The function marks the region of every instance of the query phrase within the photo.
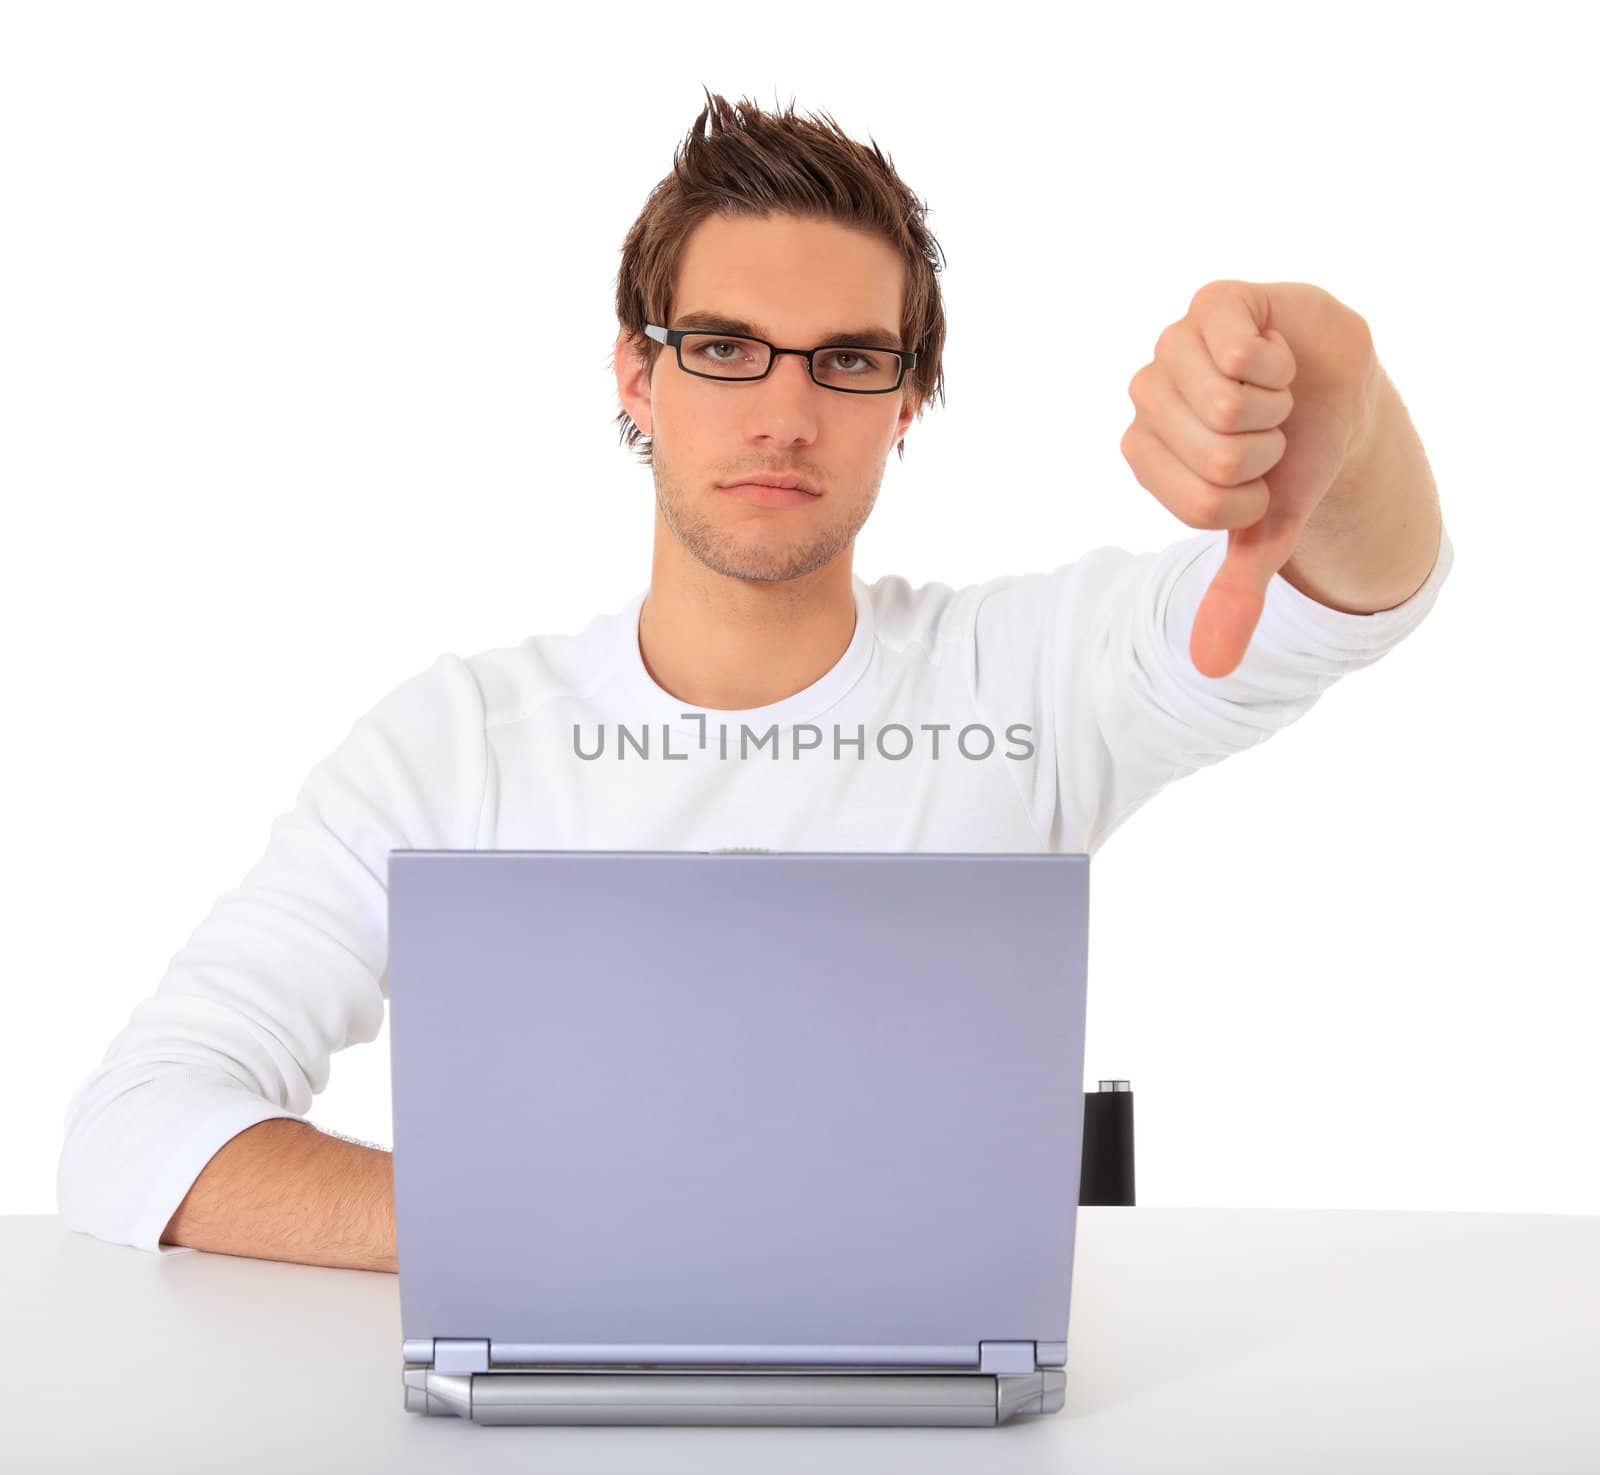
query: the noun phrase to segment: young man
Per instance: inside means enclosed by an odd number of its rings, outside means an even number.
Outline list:
[[[961,589],[854,574],[854,540],[874,505],[888,455],[941,383],[942,308],[921,213],[882,155],[800,119],[731,111],[714,98],[712,137],[695,132],[624,245],[614,363],[626,440],[645,447],[657,494],[649,588],[580,631],[437,661],[386,696],[314,770],[243,884],[220,899],[70,1103],[57,1195],[69,1227],[155,1252],[182,1248],[392,1271],[395,1263],[390,1154],[324,1133],[301,1121],[340,1047],[376,1038],[384,1018],[386,853],[392,848],[1093,851],[1158,789],[1293,722],[1342,674],[1377,660],[1425,617],[1452,562],[1424,458],[1356,314],[1307,284],[1209,283],[1132,386],[1137,415],[1122,444],[1140,482],[1200,533],[1151,554],[1102,547],[1046,573],[1003,576]]]

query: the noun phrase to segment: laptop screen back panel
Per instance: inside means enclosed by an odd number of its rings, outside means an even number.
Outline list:
[[[396,1215],[404,1338],[483,1338],[569,1360],[805,1361],[805,1349],[857,1349],[864,1361],[942,1363],[985,1338],[1066,1342],[1081,1149],[1089,857],[1081,855],[825,854],[716,855],[697,852],[393,851],[390,857],[390,997]]]

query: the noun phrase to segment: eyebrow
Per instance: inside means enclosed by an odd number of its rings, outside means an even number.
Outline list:
[[[747,321],[707,311],[693,311],[677,317],[677,327],[770,339],[770,335],[766,329]],[[901,345],[900,335],[878,325],[837,330],[828,334],[816,347],[850,344],[872,347],[900,349]]]

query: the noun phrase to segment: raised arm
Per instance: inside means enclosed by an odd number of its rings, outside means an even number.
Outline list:
[[[1042,731],[1041,760],[1012,771],[1041,841],[1050,849],[1092,852],[1147,799],[1173,780],[1254,744],[1301,717],[1337,678],[1381,658],[1425,617],[1451,567],[1454,556],[1422,445],[1375,354],[1366,322],[1325,290],[1306,284],[1224,281],[1200,289],[1184,319],[1169,326],[1129,389],[1138,413],[1121,446],[1141,485],[1200,534],[1150,554],[1103,547],[1050,572],[1004,577],[977,587],[969,604],[973,702],[993,721],[1032,720]]]
[[[1020,796],[1044,848],[1093,854],[1148,799],[1175,780],[1261,742],[1304,715],[1338,678],[1378,660],[1422,623],[1452,567],[1453,547],[1442,527],[1435,563],[1421,589],[1393,609],[1367,614],[1339,611],[1315,601],[1277,573],[1269,580],[1260,617],[1242,661],[1223,678],[1207,677],[1196,670],[1189,651],[1197,610],[1225,557],[1226,534],[1208,531],[1148,553],[1102,546],[1053,571],[1005,576],[976,587],[972,629],[973,695],[978,710],[997,731],[1014,720],[1034,723],[1039,751],[1033,761],[1011,765]]]

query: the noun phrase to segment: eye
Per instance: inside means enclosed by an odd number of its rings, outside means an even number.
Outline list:
[[[852,375],[866,376],[875,374],[881,370],[882,366],[876,357],[865,354],[852,348],[839,348],[829,355],[843,371]],[[840,364],[840,360],[852,360],[854,365],[848,363]]]

